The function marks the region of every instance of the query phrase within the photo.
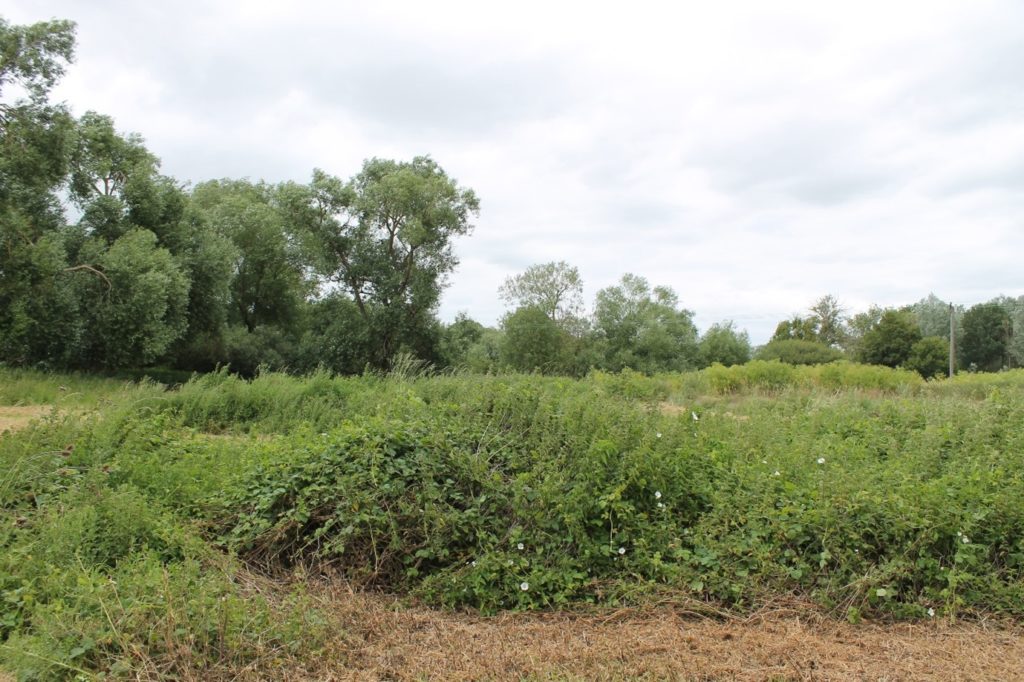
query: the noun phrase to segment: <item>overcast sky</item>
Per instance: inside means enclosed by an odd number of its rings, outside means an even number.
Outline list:
[[[370,156],[404,159],[427,153],[482,200],[475,231],[457,244],[461,262],[442,301],[441,318],[449,321],[460,310],[489,325],[505,311],[495,292],[504,279],[536,263],[562,259],[580,268],[588,299],[629,271],[674,288],[701,328],[731,318],[758,343],[766,341],[779,320],[804,310],[822,294],[832,293],[850,309],[910,303],[930,293],[965,305],[1024,290],[1024,1],[808,2],[464,2],[62,2],[5,0],[1,13],[15,24],[62,17],[78,22],[77,60],[55,94],[80,114],[90,109],[113,116],[121,130],[141,133],[169,175],[194,182],[221,177],[306,181],[315,166],[347,178]]]

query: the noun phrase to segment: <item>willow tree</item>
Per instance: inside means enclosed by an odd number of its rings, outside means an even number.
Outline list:
[[[292,213],[293,225],[299,226],[309,246],[313,264],[321,278],[323,293],[341,292],[351,300],[365,329],[364,337],[372,339],[369,363],[386,369],[397,352],[404,349],[419,352],[426,337],[437,331],[435,314],[440,295],[458,261],[453,249],[454,239],[472,231],[471,218],[478,213],[479,203],[473,191],[462,187],[429,157],[416,157],[409,163],[374,158],[366,161],[359,173],[346,182],[316,169],[312,182],[307,186],[292,185],[281,188],[281,201]]]

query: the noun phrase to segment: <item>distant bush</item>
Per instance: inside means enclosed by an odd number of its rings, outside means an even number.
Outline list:
[[[911,349],[910,355],[904,364],[906,368],[917,372],[924,378],[928,379],[945,375],[949,367],[949,342],[943,338],[934,336],[924,338],[914,344]]]
[[[772,341],[765,345],[757,354],[757,358],[761,360],[775,360],[794,365],[813,365],[833,362],[842,358],[841,352],[824,344],[810,341],[795,339],[783,339]]]

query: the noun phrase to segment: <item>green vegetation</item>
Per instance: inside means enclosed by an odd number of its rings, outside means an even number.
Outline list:
[[[268,372],[248,381],[222,371],[196,378],[176,390],[51,375],[4,371],[3,386],[22,386],[34,402],[68,388],[98,391],[97,410],[69,417],[57,415],[0,439],[0,664],[30,679],[61,679],[94,672],[221,670],[257,664],[272,650],[310,657],[322,645],[325,616],[304,607],[301,574],[325,571],[363,587],[393,592],[440,606],[492,611],[635,603],[654,598],[698,598],[743,612],[781,594],[801,594],[844,618],[987,614],[1024,617],[1024,459],[1024,370],[926,382],[915,372],[842,363],[801,367],[762,361],[679,374],[595,373],[582,380],[528,376],[429,376],[408,359],[390,376],[337,377],[322,372],[302,379]],[[250,587],[254,575],[293,572],[291,598],[273,600]]]

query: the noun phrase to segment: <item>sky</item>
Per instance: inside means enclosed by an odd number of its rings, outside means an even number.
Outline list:
[[[506,311],[496,292],[504,279],[538,263],[563,260],[580,269],[588,302],[628,271],[673,288],[700,328],[731,319],[757,343],[765,343],[778,323],[831,293],[852,313],[870,306],[909,304],[931,293],[966,306],[1000,295],[1024,296],[1024,1],[899,1],[545,2],[161,2],[4,0],[0,14],[18,25],[56,17],[77,21],[77,58],[53,96],[80,114],[90,109],[113,116],[120,131],[141,133],[168,175],[193,182],[224,177],[308,181],[315,167],[344,178],[357,174],[364,159],[430,156],[482,200],[474,231],[455,245],[461,261],[443,297],[439,316],[449,322],[459,311],[492,326]]]

